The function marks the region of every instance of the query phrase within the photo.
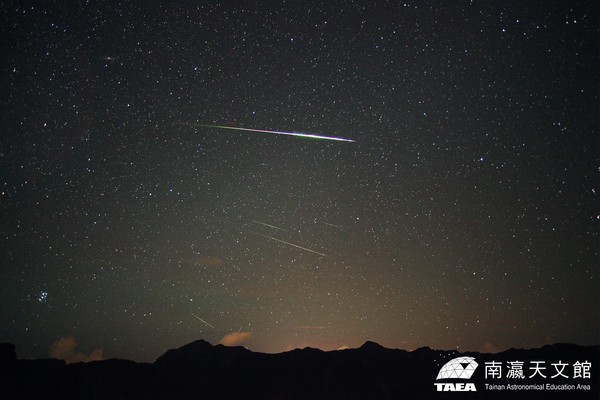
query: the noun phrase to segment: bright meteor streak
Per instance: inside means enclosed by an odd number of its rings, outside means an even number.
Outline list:
[[[348,142],[355,142],[354,140],[343,138],[326,136],[311,134],[291,132],[253,129],[248,128],[225,126],[204,124],[190,123],[182,123],[182,125],[201,127],[210,128],[232,130],[252,132],[267,133],[271,133],[280,135],[284,135],[293,136],[312,139],[325,140],[339,141]]]
[[[306,251],[319,255],[326,257],[327,257],[327,255],[310,249],[288,242],[269,236],[263,234],[257,233],[255,234],[262,236],[271,240],[277,241]]]
[[[201,318],[192,313],[192,317],[193,316],[205,324],[211,327],[211,328],[215,329],[216,328],[209,323],[205,321]]]
[[[275,229],[283,231],[287,231],[287,229],[285,229],[272,225],[258,221],[254,220],[252,220],[252,222],[265,226]]]

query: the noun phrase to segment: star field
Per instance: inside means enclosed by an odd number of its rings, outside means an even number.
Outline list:
[[[346,1],[188,2],[5,2],[2,7],[2,79],[0,86],[2,141],[0,152],[0,340],[15,343],[20,357],[44,357],[59,339],[74,336],[85,354],[100,348],[104,356],[152,361],[166,350],[198,339],[243,345],[255,351],[278,352],[305,346],[333,349],[375,341],[387,347],[414,349],[420,347],[490,351],[560,342],[595,345],[600,334],[598,319],[599,134],[598,2],[370,2]],[[247,130],[294,132],[350,139],[355,142],[316,140]]]

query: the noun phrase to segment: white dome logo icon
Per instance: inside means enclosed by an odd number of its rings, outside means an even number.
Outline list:
[[[464,356],[453,359],[446,363],[440,370],[437,376],[436,380],[443,379],[470,379],[478,365],[478,364],[473,357]]]

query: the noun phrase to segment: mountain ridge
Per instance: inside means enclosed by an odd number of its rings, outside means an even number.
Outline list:
[[[182,399],[202,397],[213,399],[313,399],[317,398],[338,399],[364,399],[439,398],[434,385],[439,370],[448,361],[460,356],[474,357],[480,366],[471,380],[487,398],[506,398],[507,392],[485,391],[486,383],[582,383],[591,385],[590,391],[577,391],[577,398],[598,398],[600,346],[584,346],[562,343],[531,349],[510,349],[495,354],[434,349],[423,347],[412,351],[389,349],[369,340],[356,349],[326,351],[310,348],[298,349],[276,354],[253,352],[241,346],[229,347],[198,340],[173,349],[169,349],[152,363],[139,363],[127,360],[113,359],[66,365],[64,361],[51,359],[29,360],[18,360],[12,344],[0,344],[0,366],[2,374],[0,381],[0,398],[111,398]],[[504,363],[511,361],[529,361],[538,360],[547,362],[547,372],[552,372],[551,363],[591,362],[591,376],[587,379],[550,379],[532,378],[518,381],[502,379],[486,380],[484,370],[486,364],[493,361]],[[510,398],[573,398],[573,392],[545,391],[510,392]]]

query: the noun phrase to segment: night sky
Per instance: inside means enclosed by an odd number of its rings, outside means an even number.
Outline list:
[[[387,347],[493,351],[558,342],[597,344],[600,337],[599,206],[599,14],[597,1],[185,1],[173,2],[61,1],[1,1],[0,164],[0,342],[16,343],[19,357],[125,358],[150,362],[167,350],[198,339],[246,346],[253,351],[278,352],[308,346],[328,350],[375,341]],[[312,134],[354,141],[340,141],[231,129],[225,127]]]

